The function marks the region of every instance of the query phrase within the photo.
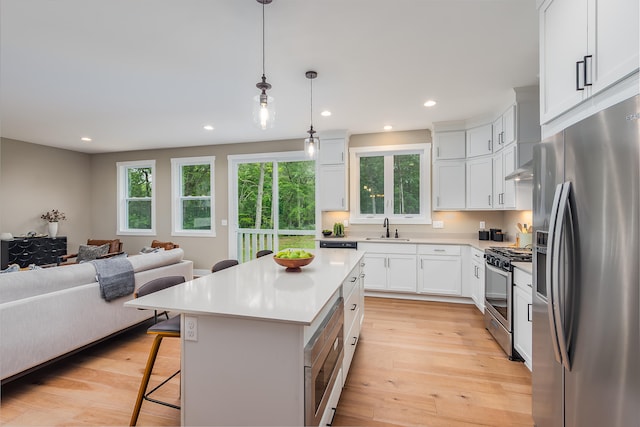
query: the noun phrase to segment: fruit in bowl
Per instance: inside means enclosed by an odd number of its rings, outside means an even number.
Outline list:
[[[322,230],[322,234],[326,237],[330,236],[332,234],[332,230],[324,229],[326,230]]]
[[[307,265],[313,261],[314,255],[302,249],[285,249],[276,253],[273,258],[276,263],[285,267],[287,272],[301,272],[301,267]]]

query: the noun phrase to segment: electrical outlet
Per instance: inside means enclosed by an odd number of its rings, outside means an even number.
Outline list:
[[[347,220],[343,220],[343,223],[344,227],[349,227],[349,221]]]
[[[185,316],[184,323],[185,321],[185,341],[197,341],[197,317]]]
[[[222,219],[221,221],[221,225],[223,226],[227,226],[228,224],[227,219]]]
[[[444,228],[444,222],[442,221],[433,221],[432,226],[435,229],[440,229]]]
[[[480,221],[479,224],[479,228],[482,230],[484,230],[486,225],[485,221]]]

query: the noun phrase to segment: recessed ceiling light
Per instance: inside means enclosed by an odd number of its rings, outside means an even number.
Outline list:
[[[436,101],[432,100],[429,100],[424,103],[425,108],[426,107],[431,107],[436,105]]]
[[[321,112],[321,115],[325,117],[331,116],[332,113],[330,111],[326,110]]]
[[[203,129],[209,131],[215,130],[213,129],[215,128],[211,125],[207,125],[203,126]]]
[[[386,131],[389,131],[393,129],[394,128],[390,125],[385,125],[383,129]]]
[[[92,140],[91,138],[87,137],[81,137],[81,141],[86,142],[91,142]]]

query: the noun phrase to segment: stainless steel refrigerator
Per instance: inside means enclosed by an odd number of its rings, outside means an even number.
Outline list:
[[[640,425],[640,284],[639,280],[640,198],[640,97],[635,97],[608,108],[570,127],[537,145],[534,152],[534,232],[533,347],[533,419],[538,427],[556,426],[581,427],[623,427]]]

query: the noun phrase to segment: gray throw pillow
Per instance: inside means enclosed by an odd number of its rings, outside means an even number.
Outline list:
[[[86,245],[80,245],[77,258],[78,263],[94,260],[108,253],[110,246],[108,243],[100,246]]]

